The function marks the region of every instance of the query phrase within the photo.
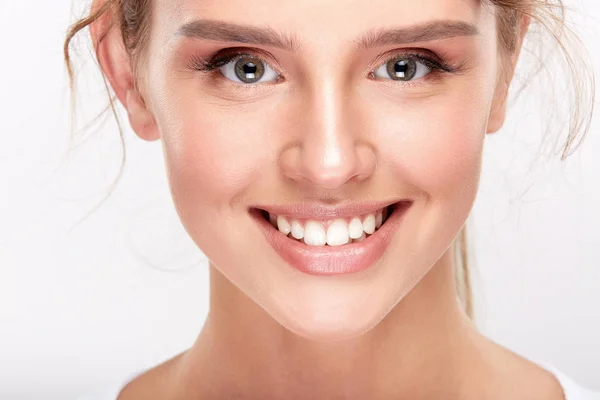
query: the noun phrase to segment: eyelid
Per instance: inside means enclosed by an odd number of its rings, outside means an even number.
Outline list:
[[[374,62],[376,64],[369,70],[372,72],[393,59],[403,57],[410,58],[425,65],[433,71],[442,72],[454,72],[459,68],[445,62],[438,56],[434,53],[426,50],[407,49],[399,50],[401,49],[396,49],[387,52],[378,57]]]
[[[220,67],[240,58],[245,56],[249,56],[260,60],[265,63],[281,76],[283,68],[269,55],[265,52],[258,49],[240,48],[227,48],[219,51],[209,57],[209,60],[214,60],[213,63],[215,67]]]

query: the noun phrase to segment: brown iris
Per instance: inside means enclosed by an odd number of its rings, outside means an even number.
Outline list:
[[[258,58],[248,57],[244,56],[237,59],[234,67],[236,76],[244,83],[254,83],[258,81],[263,77],[265,70],[264,64]]]
[[[405,57],[400,58],[395,58],[387,62],[387,71],[392,79],[397,80],[404,81],[408,81],[412,80],[416,73],[417,68],[415,60]]]

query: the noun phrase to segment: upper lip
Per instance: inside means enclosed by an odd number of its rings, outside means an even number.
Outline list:
[[[379,210],[399,202],[409,202],[408,198],[394,201],[381,201],[377,202],[371,201],[349,201],[333,205],[324,203],[306,202],[302,202],[284,205],[258,205],[250,207],[270,212],[270,214],[293,217],[301,219],[323,220],[356,216],[375,212]]]

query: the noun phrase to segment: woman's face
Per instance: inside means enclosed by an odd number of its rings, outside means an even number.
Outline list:
[[[491,131],[499,58],[493,9],[473,0],[431,0],[424,3],[406,0],[262,0],[258,3],[239,0],[157,0],[153,11],[151,38],[147,52],[145,97],[162,138],[172,194],[183,225],[214,267],[283,326],[307,338],[347,337],[363,333],[381,321],[447,251],[466,220],[477,193],[484,135]],[[299,272],[269,243],[251,209],[305,203],[335,207],[340,203],[371,201],[391,203],[401,200],[411,200],[400,225],[392,233],[382,255],[363,271],[347,274],[323,275]],[[216,53],[219,60],[239,50],[246,55],[210,72],[196,70]]]

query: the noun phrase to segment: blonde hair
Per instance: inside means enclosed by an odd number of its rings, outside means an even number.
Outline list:
[[[578,38],[568,27],[565,20],[565,7],[562,0],[483,0],[484,3],[495,7],[498,24],[498,39],[501,51],[509,53],[515,52],[521,30],[520,20],[525,16],[544,30],[555,40],[563,54],[572,80],[572,87],[576,95],[570,118],[569,134],[562,150],[561,161],[574,151],[573,144],[577,136],[582,133],[579,144],[588,132],[593,112],[595,83],[593,72],[587,70],[581,73],[566,43],[580,43]],[[152,0],[105,0],[101,5],[88,13],[69,27],[64,43],[64,58],[70,81],[71,95],[75,98],[75,86],[70,47],[73,38],[85,28],[93,24],[107,13],[111,15],[111,22],[105,31],[100,34],[94,48],[103,40],[110,29],[117,25],[121,33],[123,42],[129,55],[133,73],[135,89],[141,94],[139,88],[141,59],[148,41]],[[471,268],[468,241],[467,224],[464,225],[453,244],[457,292],[467,315],[474,319]],[[123,133],[115,107],[116,94],[111,95],[111,90],[103,74],[104,83],[109,97],[109,104],[103,112],[111,109],[115,117],[124,151],[120,172],[109,190],[109,196],[122,175],[126,157]],[[589,106],[589,113],[583,112],[584,103]]]

